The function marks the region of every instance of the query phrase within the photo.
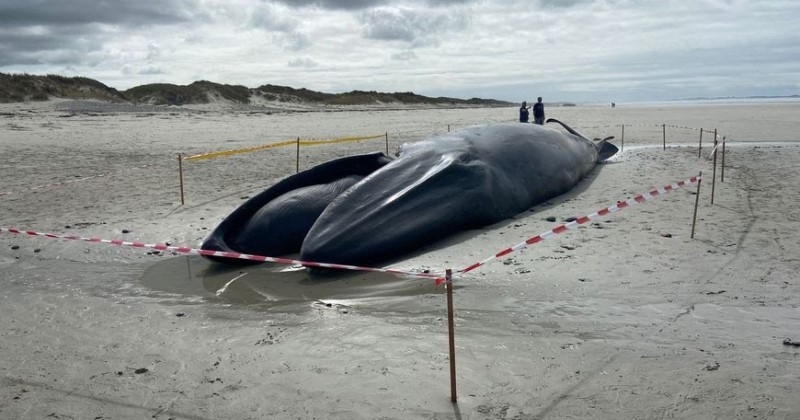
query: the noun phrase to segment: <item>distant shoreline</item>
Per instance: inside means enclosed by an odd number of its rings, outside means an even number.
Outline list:
[[[695,106],[718,105],[761,105],[774,103],[777,104],[787,104],[796,103],[800,104],[800,96],[781,96],[777,97],[743,97],[721,98],[697,99],[664,100],[642,101],[623,101],[615,103],[616,107],[642,107],[665,106]],[[610,106],[610,102],[586,102],[584,103],[578,103],[578,106]]]

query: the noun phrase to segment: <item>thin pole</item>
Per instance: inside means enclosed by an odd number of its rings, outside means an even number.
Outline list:
[[[702,157],[701,156],[702,144],[703,133],[703,129],[701,127],[700,132],[700,137],[698,151],[698,158]]]
[[[721,172],[721,182],[725,183],[724,182],[724,178],[725,158],[725,154],[726,136],[723,136],[722,143],[722,151]]]
[[[386,154],[388,155],[389,153],[388,133],[388,131],[387,133],[386,131],[385,136]]]
[[[711,204],[715,203],[714,202],[715,190],[715,182],[717,162],[717,151],[718,153],[717,147],[718,143],[717,138],[717,131],[715,128],[714,133],[714,140],[713,163],[712,179],[711,198]]]
[[[190,281],[192,280],[191,266],[189,254],[184,257],[186,258],[187,274],[187,280]]]
[[[450,370],[451,388],[451,402],[457,402],[456,379],[455,345],[454,340],[454,318],[453,311],[452,270],[447,268],[446,273],[447,305],[448,317],[449,349]]]
[[[448,130],[446,131],[450,132],[450,124],[448,124]]]
[[[184,200],[184,184],[182,166],[182,155],[178,153],[179,174],[180,183],[180,187],[181,205],[184,205],[185,201]]]
[[[621,147],[620,151],[624,151],[624,141],[625,125],[623,124],[622,123],[621,141]]]
[[[299,173],[299,162],[300,142],[300,137],[297,137],[296,146],[296,173]]]
[[[662,124],[663,142],[663,150],[665,150],[666,144],[666,125],[664,124]]]
[[[702,171],[700,171],[698,178],[697,188],[696,193],[696,199],[694,209],[692,228],[690,238],[694,239],[697,215],[699,202],[700,190],[701,183],[702,179]]]

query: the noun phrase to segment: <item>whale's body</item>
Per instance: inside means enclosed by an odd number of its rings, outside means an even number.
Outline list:
[[[203,249],[273,256],[299,252],[301,260],[338,264],[369,265],[393,259],[460,231],[485,226],[509,218],[538,204],[568,191],[593,169],[597,162],[614,154],[617,148],[603,140],[591,141],[565,125],[567,132],[532,124],[509,123],[470,127],[401,146],[396,159],[377,153],[347,157],[331,161],[289,177],[247,201],[220,224],[202,245]]]

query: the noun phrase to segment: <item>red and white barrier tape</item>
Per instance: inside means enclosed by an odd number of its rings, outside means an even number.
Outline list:
[[[56,239],[73,240],[139,248],[155,249],[161,251],[172,251],[178,253],[229,258],[260,262],[269,262],[288,265],[301,265],[309,267],[341,269],[355,271],[379,272],[418,278],[436,279],[438,285],[443,278],[444,274],[413,272],[389,268],[378,268],[349,265],[313,262],[232,252],[206,250],[187,247],[179,247],[162,244],[148,244],[143,242],[102,239],[98,237],[84,237],[73,235],[63,235],[51,233],[44,233],[28,230],[22,230],[14,228],[0,228],[0,233],[5,232],[13,234],[23,234]]]
[[[460,276],[481,266],[491,261],[499,258],[518,250],[545,240],[571,229],[575,229],[580,225],[599,218],[608,214],[617,212],[625,208],[641,203],[652,200],[667,193],[687,186],[696,183],[701,179],[700,176],[695,176],[683,181],[682,181],[638,195],[625,201],[619,201],[615,204],[588,215],[567,223],[559,225],[548,231],[536,236],[530,238],[525,241],[503,250],[492,256],[456,272],[455,275]],[[437,280],[437,284],[441,284],[442,280]]]
[[[232,252],[197,249],[189,247],[177,247],[164,244],[148,244],[144,242],[102,239],[98,237],[84,237],[73,235],[62,235],[51,233],[42,233],[34,231],[0,227],[0,233],[23,234],[58,239],[73,240],[122,246],[153,249],[161,251],[172,251],[177,253],[240,259],[259,262],[269,262],[290,265],[301,265],[309,267],[342,269],[356,271],[378,272],[420,278],[435,279],[437,286],[446,281],[443,274],[413,272],[389,268],[378,268],[349,265],[314,262],[272,257]],[[649,191],[600,210],[567,223],[559,225],[548,231],[530,238],[525,241],[503,250],[483,260],[456,272],[455,276],[460,276],[489,262],[526,247],[551,238],[568,230],[576,229],[580,225],[637,204],[647,202],[673,191],[701,181],[701,176],[695,176],[686,180]]]
[[[720,147],[724,147],[726,141],[724,135],[722,139],[723,140],[718,140],[715,145],[710,152],[708,160],[712,160]]]

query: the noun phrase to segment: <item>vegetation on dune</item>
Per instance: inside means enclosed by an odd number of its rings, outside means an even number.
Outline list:
[[[51,98],[89,99],[116,102],[126,101],[127,99],[124,95],[115,89],[109,87],[98,81],[82,77],[67,77],[56,75],[39,76],[24,74],[10,74],[0,73],[0,102],[5,103],[31,101],[45,101]]]
[[[82,77],[67,77],[55,75],[39,76],[24,74],[8,74],[0,73],[0,102],[44,101],[53,98],[84,100],[95,100],[155,105],[174,105],[205,104],[217,100],[225,100],[235,104],[249,105],[256,98],[269,102],[322,104],[343,106],[352,105],[376,105],[385,104],[451,106],[461,105],[470,106],[509,106],[508,102],[489,99],[474,98],[467,100],[443,97],[432,98],[407,92],[384,93],[373,91],[354,91],[336,94],[317,92],[303,88],[297,89],[290,87],[266,84],[253,89],[238,85],[221,84],[203,80],[186,85],[165,84],[161,83],[137,86],[121,92],[109,87],[98,81]]]
[[[267,100],[271,100],[283,102],[298,101],[302,101],[324,103],[334,97],[334,94],[323,93],[310,90],[304,88],[298,89],[290,87],[266,84],[254,89],[254,94],[262,96]]]
[[[250,102],[250,89],[244,86],[219,84],[207,81],[198,81],[186,86],[170,84],[150,84],[138,86],[125,91],[125,95],[135,102],[156,105],[169,105],[202,104],[209,103],[212,99],[219,98],[229,100],[233,102],[246,104]]]

